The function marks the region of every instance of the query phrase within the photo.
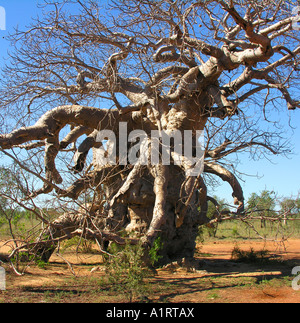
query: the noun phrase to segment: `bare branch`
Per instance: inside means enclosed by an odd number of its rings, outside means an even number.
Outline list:
[[[214,174],[218,176],[224,181],[228,182],[231,186],[233,190],[234,204],[238,206],[237,213],[242,213],[244,210],[244,200],[243,191],[241,186],[235,176],[230,172],[220,165],[213,163],[205,163],[205,172]]]

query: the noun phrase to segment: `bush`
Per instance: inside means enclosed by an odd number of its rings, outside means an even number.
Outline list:
[[[145,297],[149,290],[148,284],[145,282],[145,278],[150,276],[151,273],[149,269],[144,266],[143,257],[144,251],[141,245],[133,245],[127,244],[124,246],[119,246],[115,244],[112,244],[109,250],[111,256],[106,257],[105,265],[106,277],[106,282],[112,285],[113,289],[123,294],[128,298],[129,302],[132,302],[134,298],[141,297]]]
[[[266,250],[255,251],[252,247],[249,251],[246,251],[240,249],[240,248],[236,246],[232,251],[232,253],[231,258],[236,261],[250,263],[264,262],[269,260],[269,252]]]
[[[149,251],[149,255],[150,261],[152,266],[154,266],[159,263],[159,260],[164,257],[160,255],[159,254],[160,250],[162,250],[164,244],[160,236],[158,236],[155,240],[152,247]]]

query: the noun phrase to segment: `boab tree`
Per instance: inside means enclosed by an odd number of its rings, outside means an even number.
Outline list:
[[[78,235],[88,239],[95,239],[103,251],[110,240],[120,243],[141,241],[146,249],[160,236],[162,263],[184,257],[192,259],[199,225],[207,224],[210,220],[206,215],[208,201],[214,201],[207,192],[215,177],[227,182],[231,188],[235,207],[231,216],[244,216],[244,197],[235,169],[236,152],[247,151],[254,157],[286,153],[288,149],[275,115],[300,107],[299,95],[296,90],[299,76],[299,35],[297,29],[297,17],[291,13],[295,5],[293,1],[266,0],[224,1],[116,0],[101,6],[100,1],[54,1],[46,0],[41,10],[43,18],[36,18],[26,31],[17,31],[9,37],[14,47],[9,64],[5,67],[2,79],[1,101],[2,111],[6,113],[7,126],[12,128],[0,137],[0,145],[3,153],[11,157],[24,170],[36,176],[43,186],[35,190],[27,183],[27,199],[13,201],[25,206],[41,194],[51,194],[58,200],[80,206],[52,221],[36,208],[31,208],[44,225],[38,240],[26,246],[48,259],[59,241]],[[159,155],[155,164],[149,156],[154,148],[151,133],[159,131],[157,151],[164,152],[163,134],[182,134],[182,140],[186,130],[190,131],[191,153],[197,151],[199,130],[204,132],[202,167],[197,174],[191,173],[191,159],[177,152],[180,146],[182,153],[187,143],[170,140],[169,165]],[[129,163],[128,156],[119,154],[121,148],[136,153],[136,160],[148,151],[146,163]],[[115,163],[99,163],[99,156],[110,158],[116,152]],[[38,163],[42,151],[44,155],[44,170]],[[142,132],[152,139],[144,141],[138,135]],[[70,166],[69,154],[74,155],[74,166]],[[81,203],[87,195],[90,203]],[[15,252],[25,247],[20,245]],[[111,132],[116,140],[112,141]]]

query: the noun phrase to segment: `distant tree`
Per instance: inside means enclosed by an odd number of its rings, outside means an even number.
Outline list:
[[[13,168],[7,168],[0,165],[0,225],[8,224],[9,230],[12,238],[15,238],[14,230],[13,229],[13,225],[16,224],[24,212],[20,212],[20,208],[13,201],[14,199],[21,198],[25,196],[21,178],[18,173],[17,169]]]
[[[288,213],[292,216],[298,216],[300,212],[300,198],[293,199],[291,198],[284,198],[280,204],[281,208],[281,211],[286,212],[290,212]]]
[[[255,193],[252,193],[248,201],[248,210],[251,212],[255,212],[260,218],[261,216],[261,227],[265,227],[266,225],[266,218],[273,216],[276,214],[275,209],[276,203],[274,193],[273,191],[264,190],[259,195]]]
[[[284,225],[288,224],[287,223],[287,219],[290,218],[294,218],[299,216],[300,214],[300,198],[292,199],[294,198],[285,198],[280,202],[281,212],[283,215],[284,221]]]
[[[14,196],[25,196],[24,188],[20,177],[17,170],[16,169],[0,166],[0,214],[2,210],[4,210],[10,208],[12,203],[10,198]]]
[[[208,197],[207,218],[211,220],[215,219],[220,220],[224,214],[229,213],[230,213],[230,210],[227,203],[224,199],[219,198],[219,197],[215,195],[212,197]],[[215,237],[217,232],[218,226],[219,221],[216,221],[214,224],[212,220],[208,225],[207,224],[209,236],[211,236]]]

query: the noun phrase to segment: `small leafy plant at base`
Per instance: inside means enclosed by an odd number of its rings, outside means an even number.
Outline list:
[[[160,236],[158,236],[155,240],[152,247],[149,251],[149,255],[150,261],[152,266],[154,266],[159,263],[159,260],[164,257],[160,255],[159,256],[159,251],[162,250],[163,246],[163,244],[162,240]]]
[[[149,293],[149,286],[144,279],[151,276],[151,271],[144,264],[143,260],[144,250],[140,244],[134,245],[127,244],[124,246],[119,246],[115,244],[112,244],[109,251],[112,255],[106,257],[105,266],[106,275],[104,283],[112,284],[111,288],[118,292],[122,293],[128,300],[130,302],[137,298],[142,299],[147,299],[146,295]]]
[[[250,263],[265,262],[269,260],[270,259],[269,252],[266,250],[255,251],[252,247],[249,251],[247,251],[241,250],[237,245],[232,251],[232,259],[236,261]]]
[[[38,267],[38,268],[42,269],[46,269],[49,264],[50,263],[46,262],[43,260],[39,258],[37,258],[36,257],[35,262]]]

